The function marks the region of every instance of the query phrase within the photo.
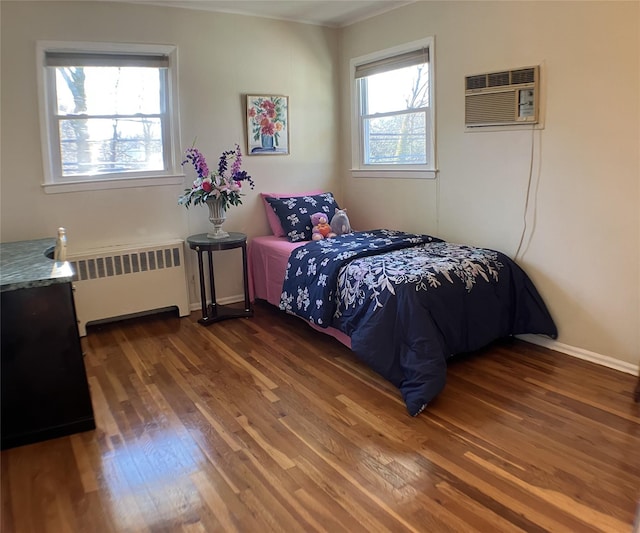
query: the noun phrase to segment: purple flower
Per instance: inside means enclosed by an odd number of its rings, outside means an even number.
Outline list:
[[[236,144],[235,157],[235,159],[232,165],[231,171],[231,175],[235,178],[235,177],[240,171],[241,166],[242,162],[242,156],[241,151],[239,145]]]
[[[206,178],[209,174],[209,170],[204,155],[196,148],[191,147],[185,151],[185,159],[182,163],[183,167],[188,161],[192,164],[197,174],[201,178]]]
[[[246,171],[240,171],[235,174],[233,178],[236,182],[240,182],[245,180],[249,182],[250,188],[253,189],[254,187],[254,183],[251,177],[251,176],[248,175]]]
[[[191,163],[199,177],[194,181],[191,189],[186,189],[178,199],[178,203],[188,208],[192,203],[196,205],[204,203],[209,197],[221,199],[225,208],[242,204],[241,181],[247,181],[253,190],[254,182],[246,171],[241,170],[242,158],[240,147],[237,143],[234,149],[223,152],[219,159],[217,170],[211,172],[208,167],[204,156],[199,150],[193,147],[185,150],[185,159],[182,164]]]
[[[218,171],[220,175],[224,175],[227,169],[228,165],[228,159],[235,154],[235,150],[227,150],[229,151],[224,151],[220,157],[218,165]]]

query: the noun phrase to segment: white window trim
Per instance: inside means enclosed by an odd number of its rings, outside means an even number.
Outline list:
[[[437,156],[435,130],[436,115],[435,110],[435,46],[434,37],[430,37],[350,59],[351,122],[351,173],[352,177],[379,178],[404,178],[433,179],[437,177]],[[363,160],[362,148],[363,140],[363,133],[361,128],[359,83],[355,78],[356,66],[376,60],[394,56],[411,51],[419,48],[429,48],[429,134],[433,142],[433,157],[430,165],[412,165],[401,168],[397,165],[364,165]]]
[[[146,177],[106,178],[93,180],[75,181],[69,181],[54,183],[45,183],[41,184],[45,192],[49,194],[114,189],[145,187],[152,187],[175,185],[183,185],[185,175],[170,175],[159,177]]]
[[[44,181],[41,185],[46,193],[61,193],[109,189],[182,184],[184,179],[181,162],[178,92],[177,49],[174,45],[56,41],[37,41],[36,46],[37,76],[37,86],[39,102],[39,113],[43,161]],[[167,55],[169,59],[168,78],[168,121],[167,130],[170,136],[170,149],[167,155],[168,168],[163,171],[124,176],[110,175],[87,177],[77,180],[70,179],[56,180],[54,169],[56,159],[52,151],[50,131],[51,125],[51,109],[56,103],[47,99],[46,80],[45,54],[52,51],[67,52],[157,53]]]

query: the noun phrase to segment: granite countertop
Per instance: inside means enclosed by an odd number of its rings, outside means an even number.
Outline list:
[[[35,240],[0,243],[0,292],[25,288],[40,287],[60,283],[71,282],[74,273],[69,262],[57,262],[44,256],[46,251],[55,247],[55,238],[48,238]]]

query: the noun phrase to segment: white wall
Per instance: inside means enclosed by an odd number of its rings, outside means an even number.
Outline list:
[[[355,227],[391,226],[402,229],[435,233],[449,240],[500,249],[513,257],[521,237],[532,142],[534,146],[532,196],[523,250],[518,259],[538,287],[559,327],[559,347],[586,356],[612,358],[632,369],[640,363],[640,268],[639,167],[640,81],[639,2],[441,2],[416,3],[345,28],[341,33],[341,87],[343,146],[344,201]],[[350,177],[349,59],[427,36],[435,36],[438,181],[366,179]],[[544,130],[526,131],[464,133],[464,77],[470,74],[541,64]]]
[[[102,2],[17,2],[1,1],[1,105],[1,238],[3,242],[54,236],[58,226],[67,227],[70,253],[104,245],[154,242],[208,231],[207,207],[186,208],[177,206],[177,197],[190,180],[186,178],[184,185],[45,195],[42,189],[43,177],[36,85],[36,40],[166,43],[178,45],[181,147],[190,147],[194,138],[211,163],[216,163],[220,153],[237,143],[246,150],[243,94],[284,94],[290,97],[290,156],[245,156],[243,168],[253,176],[257,188],[245,197],[243,206],[230,209],[225,229],[255,235],[268,234],[266,218],[259,197],[259,191],[300,191],[311,188],[322,188],[339,193],[337,173],[337,119],[338,115],[337,30],[265,19],[170,8]],[[216,254],[217,297],[224,299],[242,294],[239,250]],[[195,253],[188,253],[190,278],[195,271]],[[193,281],[191,287],[192,301],[200,300]]]

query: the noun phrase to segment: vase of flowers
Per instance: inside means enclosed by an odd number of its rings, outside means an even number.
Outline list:
[[[203,204],[209,207],[209,219],[214,227],[213,232],[207,234],[208,237],[218,239],[227,237],[228,233],[221,229],[226,217],[226,212],[230,206],[242,205],[242,182],[247,181],[252,190],[255,184],[246,171],[241,170],[242,158],[240,147],[236,144],[233,150],[224,151],[219,159],[217,169],[213,171],[209,169],[205,157],[197,148],[193,147],[186,150],[183,165],[190,163],[195,169],[197,177],[193,182],[191,188],[185,189],[183,194],[179,197],[178,203],[188,208],[191,204],[198,205]]]

